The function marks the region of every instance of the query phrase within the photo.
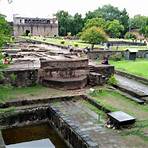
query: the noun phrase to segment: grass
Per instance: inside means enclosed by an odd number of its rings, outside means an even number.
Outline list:
[[[40,85],[37,85],[35,86],[23,88],[19,88],[8,86],[0,86],[0,103],[3,103],[10,100],[23,99],[30,99],[45,98],[49,98],[47,97],[62,95],[67,94],[67,92],[65,91],[55,89],[51,88],[44,87]]]
[[[103,90],[96,89],[94,92],[89,94],[91,96],[99,103],[104,106],[108,109],[112,111],[117,111],[121,110],[127,113],[128,113],[133,116],[140,120],[144,120],[147,119],[148,121],[148,105],[143,105],[137,104],[137,103],[122,95],[115,91],[106,89],[101,89]]]
[[[130,141],[132,146],[133,142],[133,140],[137,139],[139,140],[135,142],[139,145],[137,146],[138,148],[140,144],[144,146],[147,145],[148,138],[147,134],[148,128],[148,105],[142,105],[135,103],[137,102],[132,101],[128,98],[124,96],[113,90],[105,89],[101,89],[100,91],[97,87],[96,89],[93,93],[89,93],[89,95],[99,103],[112,111],[118,111],[120,110],[129,114],[135,117],[136,117],[136,123],[131,127],[133,128],[123,128],[123,129],[118,131],[121,136],[130,143]],[[136,145],[135,143],[134,145]]]
[[[135,61],[124,60],[120,61],[110,61],[110,64],[114,65],[116,69],[120,69],[119,70],[128,72],[135,75],[143,77],[148,79],[148,59],[138,59]]]
[[[51,38],[47,38],[41,37],[34,36],[30,37],[23,37],[26,38],[36,40],[45,42],[54,44],[59,45],[63,45],[65,46],[72,45],[74,48],[75,44],[78,44],[79,49],[80,48],[84,48],[88,46],[89,47],[91,47],[91,44],[85,43],[80,40],[68,40],[64,39],[66,40],[62,39],[63,38],[59,39]],[[119,45],[118,50],[126,50],[127,48],[131,48],[135,49],[135,48],[139,50],[146,50],[147,48],[147,46],[120,46]],[[109,41],[130,41],[132,40],[118,39],[113,39],[109,38]],[[102,45],[95,45],[95,48],[104,48],[104,46]],[[112,50],[116,50],[116,46],[112,46],[111,48]],[[61,41],[65,40],[64,41],[66,42],[63,44],[61,44]],[[45,39],[47,40],[44,40]]]
[[[40,41],[41,41],[53,44],[65,46],[71,45],[71,46],[75,47],[75,44],[78,44],[78,47],[81,48],[90,47],[91,49],[91,44],[89,44],[85,43],[80,40],[70,40],[66,39],[68,40],[64,39],[66,40],[62,39],[48,38],[41,37],[37,37],[31,36],[33,37],[24,37],[26,38],[35,40]],[[96,48],[104,47],[102,45],[95,45],[95,49]],[[63,44],[61,44],[61,41],[65,41],[65,43]]]

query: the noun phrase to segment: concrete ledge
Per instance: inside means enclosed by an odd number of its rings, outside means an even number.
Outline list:
[[[148,79],[138,76],[125,72],[119,70],[115,70],[115,73],[124,77],[126,77],[132,79],[133,79],[142,83],[148,85]]]
[[[135,98],[130,98],[129,96],[130,99],[140,104],[144,104],[145,102],[145,100],[141,98],[144,97],[141,93],[140,95],[139,93],[129,89],[128,88],[127,86],[126,88],[120,85],[113,85],[116,89],[120,89],[119,90],[124,92],[134,97],[137,97]]]

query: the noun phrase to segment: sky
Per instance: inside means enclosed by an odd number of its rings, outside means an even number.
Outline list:
[[[47,17],[51,17],[59,10],[63,10],[67,11],[72,15],[73,15],[78,12],[85,16],[86,12],[95,10],[96,9],[106,4],[110,4],[114,6],[119,8],[121,10],[124,8],[126,8],[127,12],[128,12],[130,17],[132,17],[137,14],[148,16],[148,0],[11,0],[14,1],[10,4],[8,4],[8,0],[0,0],[0,13],[5,15],[7,16],[7,20],[12,21],[13,15],[13,14],[17,14],[18,16],[29,17],[41,17],[45,18]]]

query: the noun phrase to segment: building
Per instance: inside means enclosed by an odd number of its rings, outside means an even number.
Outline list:
[[[34,18],[18,17],[13,17],[13,24],[14,36],[28,35],[30,34],[34,36],[40,36],[38,35],[45,36],[57,36],[58,34],[58,20],[55,18],[50,19],[48,18]]]

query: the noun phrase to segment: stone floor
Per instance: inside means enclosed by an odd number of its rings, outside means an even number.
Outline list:
[[[88,108],[82,100],[78,100],[80,101],[65,101],[53,103],[51,103],[51,106],[55,107],[61,111],[63,113],[69,117],[71,121],[75,123],[81,130],[82,131],[89,135],[91,139],[99,145],[99,148],[127,148],[127,147],[122,139],[122,138],[117,132],[112,129],[109,129],[105,128],[103,122],[101,122],[99,117],[98,114],[97,114],[89,109]]]

